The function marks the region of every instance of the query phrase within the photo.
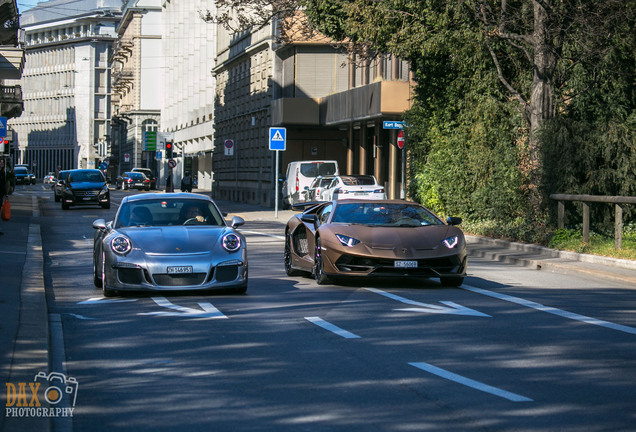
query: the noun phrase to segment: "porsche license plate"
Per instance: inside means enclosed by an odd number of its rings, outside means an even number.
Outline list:
[[[167,273],[170,274],[175,274],[192,273],[193,271],[193,267],[191,266],[170,266],[168,267],[167,268]]]
[[[397,268],[416,268],[418,267],[418,263],[417,261],[405,260],[396,260],[393,265]]]

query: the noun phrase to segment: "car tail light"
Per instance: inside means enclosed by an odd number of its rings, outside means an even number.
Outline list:
[[[297,168],[296,173],[296,185],[295,185],[297,193],[299,190],[299,178],[298,176],[299,168]]]

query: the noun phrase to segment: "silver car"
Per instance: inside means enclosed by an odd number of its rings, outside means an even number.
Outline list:
[[[245,223],[241,217],[234,216],[229,226],[215,203],[207,196],[188,193],[152,193],[128,196],[124,198],[114,220],[108,223],[102,218],[92,222],[95,229],[93,257],[95,286],[103,288],[104,296],[109,297],[120,291],[226,290],[238,293],[246,292],[248,280],[248,264],[245,237],[235,229]]]

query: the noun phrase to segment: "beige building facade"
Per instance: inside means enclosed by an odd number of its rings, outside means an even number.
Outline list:
[[[229,35],[220,27],[217,42],[217,61],[214,71],[217,81],[215,116],[216,126],[213,166],[213,197],[273,206],[288,163],[297,160],[336,159],[343,174],[372,174],[385,186],[388,197],[399,198],[404,195],[402,178],[404,154],[397,146],[397,129],[385,129],[385,121],[399,121],[410,105],[412,82],[408,63],[392,56],[379,55],[372,60],[364,61],[351,56],[344,50],[325,40],[303,41],[282,45],[277,43],[273,33],[275,26],[267,26],[255,32]],[[276,173],[276,151],[269,151],[269,127],[286,127],[286,150],[281,152]],[[227,142],[232,143],[232,151],[227,150]]]

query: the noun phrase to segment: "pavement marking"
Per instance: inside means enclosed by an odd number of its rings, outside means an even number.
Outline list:
[[[492,394],[496,396],[501,397],[514,402],[532,402],[533,400],[529,398],[513,393],[470,379],[424,362],[408,363],[415,367],[438,376],[475,389],[481,391]]]
[[[364,289],[384,296],[403,303],[418,306],[414,308],[396,309],[402,311],[429,313],[462,315],[486,317],[490,317],[491,316],[449,301],[439,301],[446,306],[442,306],[423,303],[408,299],[374,288],[364,288]]]
[[[142,313],[138,313],[137,315],[173,316],[176,316],[192,318],[228,318],[211,304],[206,302],[207,303],[199,302],[198,304],[202,310],[176,305],[172,303],[163,297],[152,297],[152,300],[158,305],[176,312],[169,312],[165,311]]]
[[[460,288],[473,292],[517,304],[526,307],[531,308],[565,318],[603,327],[631,334],[636,334],[636,328],[631,327],[618,324],[566,311],[552,307],[543,305],[539,303],[508,295],[479,288],[464,284]]]
[[[95,297],[76,303],[79,304],[84,304],[111,303],[132,302],[137,301],[137,299],[108,299],[101,297]]]
[[[279,235],[269,234],[257,231],[243,230],[239,230],[239,232],[249,234],[253,234],[258,235],[265,236],[281,240],[283,240],[286,238],[283,236]]]
[[[318,317],[305,317],[306,320],[322,328],[342,337],[347,339],[356,338],[360,338],[360,336],[347,331]]]

